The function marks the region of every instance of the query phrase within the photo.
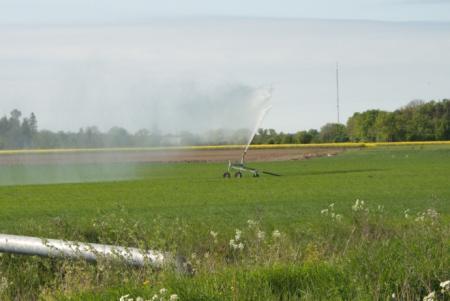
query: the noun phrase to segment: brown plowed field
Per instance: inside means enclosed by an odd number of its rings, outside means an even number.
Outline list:
[[[222,162],[230,160],[235,161],[241,160],[242,149],[214,149],[210,150],[162,150],[102,151],[88,152],[90,151],[75,152],[20,154],[0,154],[0,165],[7,165],[48,164],[75,163],[100,163],[123,162]],[[333,156],[346,149],[343,148],[331,148],[310,148],[250,149],[245,160],[249,161],[299,160],[306,159],[322,156]]]

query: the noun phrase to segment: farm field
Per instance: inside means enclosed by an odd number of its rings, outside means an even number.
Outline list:
[[[72,161],[56,168],[48,161],[38,164],[0,164],[0,232],[4,233],[106,243],[168,251],[186,258],[194,275],[185,276],[170,268],[155,271],[150,268],[137,269],[105,261],[95,265],[73,261],[6,255],[0,256],[0,299],[89,300],[119,300],[120,296],[151,298],[155,294],[168,300],[170,294],[177,294],[180,300],[419,300],[432,291],[439,291],[439,283],[450,279],[450,145],[411,145],[344,150],[335,156],[322,156],[306,160],[294,160],[281,156],[279,161],[258,160],[249,165],[279,173],[282,177],[263,176],[259,178],[225,179],[221,177],[226,168],[225,162],[141,162],[134,160],[117,163]],[[50,183],[65,176],[70,183]],[[163,288],[168,290],[162,297],[159,291]],[[437,295],[444,301],[449,295]]]

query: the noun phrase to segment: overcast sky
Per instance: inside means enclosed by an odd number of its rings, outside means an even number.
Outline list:
[[[147,0],[49,0],[0,0],[0,22],[21,24],[26,23],[95,22],[145,21],[154,16],[167,17],[214,15],[229,16],[260,17],[293,18],[348,19],[390,21],[450,21],[450,0],[317,0],[313,1],[297,0],[229,0],[225,1],[213,0],[167,0],[163,1]]]
[[[244,126],[255,108],[250,91],[262,86],[273,86],[273,108],[262,126],[285,131],[314,128],[336,120],[335,63],[340,63],[341,113],[343,122],[354,112],[371,108],[393,110],[415,99],[429,100],[450,97],[450,0],[290,1],[223,1],[199,0],[195,1],[35,0],[0,0],[0,115],[6,114],[15,107],[27,114],[36,112],[41,127],[56,130],[76,130],[80,127],[94,124],[105,130],[114,125],[123,126],[132,130],[157,126],[168,131],[199,130],[231,124]]]

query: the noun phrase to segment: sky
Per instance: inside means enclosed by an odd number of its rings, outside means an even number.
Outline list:
[[[341,113],[342,123],[355,112],[370,109],[394,110],[415,99],[425,100],[450,98],[450,0],[419,0],[267,1],[219,1],[203,0],[191,1],[41,0],[0,0],[0,115],[6,115],[15,107],[27,114],[35,111],[41,128],[56,130],[73,130],[90,125],[97,125],[104,131],[117,124],[133,131],[156,126],[166,132],[195,131],[223,127],[249,127],[258,114],[254,98],[262,88],[273,87],[272,108],[262,126],[290,132],[319,127],[328,122],[336,122],[336,62],[339,62]]]
[[[208,16],[228,16],[282,18],[303,18],[368,20],[389,21],[450,21],[450,0],[317,0],[313,1],[295,0],[230,0],[226,1],[210,0],[168,0],[164,1],[146,0],[133,0],[127,1],[111,0],[0,0],[0,22],[11,24],[35,23],[88,22],[95,23],[129,21],[145,21],[152,17]]]

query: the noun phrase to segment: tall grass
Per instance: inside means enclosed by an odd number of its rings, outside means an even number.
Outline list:
[[[216,229],[214,224],[197,222],[193,223],[188,219],[167,220],[158,218],[148,221],[136,220],[123,208],[112,214],[107,214],[93,220],[87,225],[70,224],[61,219],[56,219],[39,229],[28,229],[26,232],[87,241],[163,250],[185,260],[181,267],[175,263],[156,270],[150,267],[134,268],[120,262],[102,259],[94,265],[81,261],[19,256],[3,254],[0,258],[0,300],[118,300],[122,296],[136,300],[149,300],[154,296],[163,300],[259,300],[420,300],[431,292],[435,292],[435,300],[449,300],[450,294],[439,285],[450,278],[450,226],[433,208],[422,212],[385,212],[382,206],[369,206],[360,200],[353,205],[352,210],[338,213],[333,204],[317,213],[316,221],[300,227],[277,227],[262,220],[248,220],[246,224],[237,225],[222,229]]]

